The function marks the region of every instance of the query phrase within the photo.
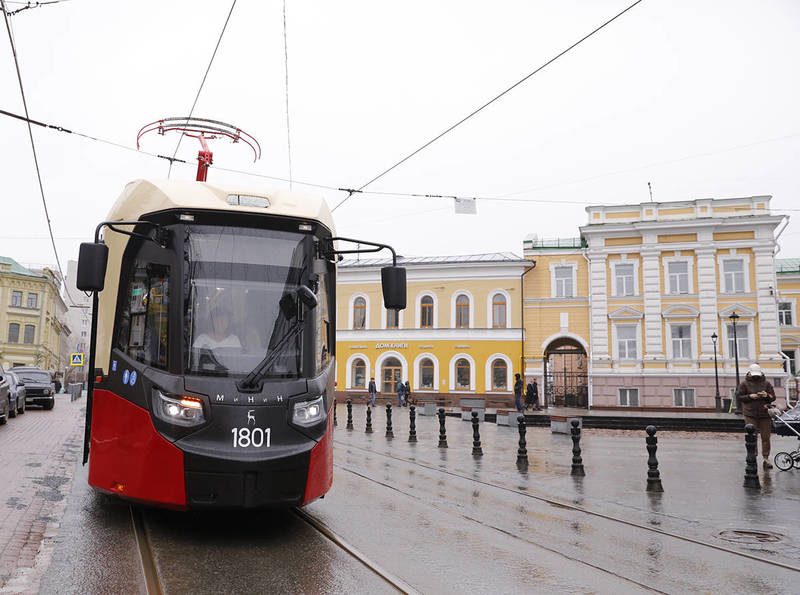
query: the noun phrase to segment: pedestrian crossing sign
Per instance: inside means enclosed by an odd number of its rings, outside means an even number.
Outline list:
[[[74,366],[82,366],[83,364],[83,358],[84,354],[82,353],[72,353],[71,356],[71,365]]]

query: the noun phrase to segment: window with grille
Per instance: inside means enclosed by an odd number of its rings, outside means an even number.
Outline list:
[[[667,267],[668,269],[669,293],[672,294],[687,294],[689,290],[688,262],[684,261],[679,261],[675,262],[669,262]]]
[[[695,407],[695,389],[691,388],[677,388],[673,389],[674,395],[674,405],[678,407]]]
[[[671,325],[672,355],[674,359],[692,359],[691,329],[691,325]]]
[[[353,329],[364,329],[366,321],[366,302],[363,297],[359,297],[354,300],[353,307]]]
[[[636,326],[630,325],[621,325],[617,327],[618,355],[619,359],[637,359],[637,349]]]
[[[723,261],[723,266],[724,288],[725,293],[743,293],[745,290],[744,275],[744,259],[728,259]]]
[[[638,388],[619,388],[619,404],[622,406],[629,406],[634,407],[639,405],[639,392]]]
[[[634,295],[634,268],[633,264],[619,264],[614,267],[616,283],[616,295],[621,296],[630,295]]]
[[[778,312],[779,322],[781,326],[792,326],[792,302],[780,302],[778,305]]]
[[[432,296],[424,296],[421,301],[420,306],[420,328],[433,328],[433,324],[434,304]]]
[[[565,266],[561,266],[559,267],[555,267],[554,271],[556,288],[555,297],[574,297],[573,276],[573,267]]]

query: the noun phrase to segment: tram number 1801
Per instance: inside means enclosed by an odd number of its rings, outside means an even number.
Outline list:
[[[263,429],[258,427],[254,428],[243,427],[241,428],[232,428],[233,440],[233,448],[253,448],[270,447],[270,428]]]

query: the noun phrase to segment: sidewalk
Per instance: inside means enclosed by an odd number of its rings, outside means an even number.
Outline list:
[[[67,495],[70,491],[75,464],[81,454],[85,398],[70,403],[70,394],[58,394],[54,409],[49,411],[30,407],[25,414],[9,420],[7,425],[0,427],[0,503],[0,592],[38,592],[39,579],[46,568],[51,554],[53,537],[57,534]]]

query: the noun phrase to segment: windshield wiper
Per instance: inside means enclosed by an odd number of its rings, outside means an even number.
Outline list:
[[[268,351],[264,359],[243,379],[237,382],[237,388],[242,392],[261,392],[263,385],[263,380],[270,367],[281,353],[286,344],[292,339],[302,332],[304,324],[303,320],[296,320],[294,324],[290,327],[273,348]]]

